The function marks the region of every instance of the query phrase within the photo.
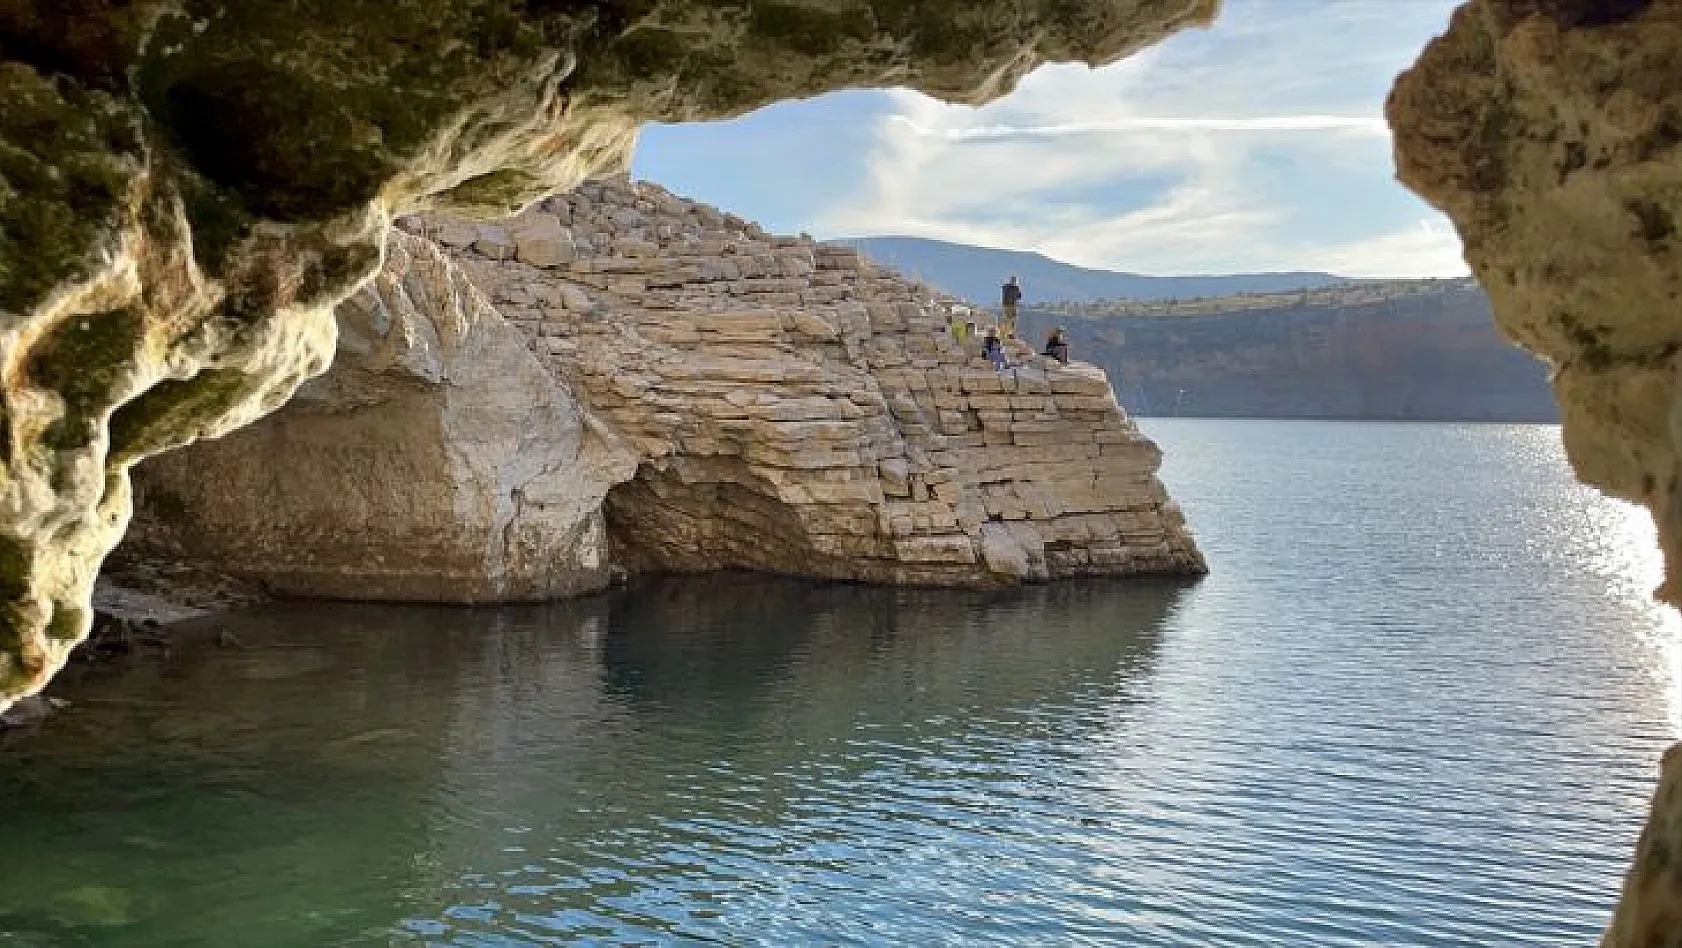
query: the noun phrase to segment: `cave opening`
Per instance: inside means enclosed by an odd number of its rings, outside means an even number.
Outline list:
[[[739,569],[784,574],[803,572],[820,559],[809,526],[796,510],[777,496],[774,488],[736,459],[718,458],[676,464],[659,460],[643,462],[632,478],[609,489],[603,504],[612,563],[631,574],[686,573]]]

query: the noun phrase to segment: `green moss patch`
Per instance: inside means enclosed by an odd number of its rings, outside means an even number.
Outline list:
[[[81,638],[86,628],[88,613],[83,609],[59,601],[45,631],[48,637],[60,641],[73,641]]]
[[[82,89],[65,80],[47,80],[28,68],[11,62],[0,67],[0,176],[0,310],[23,312],[41,301],[52,289],[87,272],[96,241],[121,227],[129,181],[138,165],[138,139],[132,117],[107,95]]]
[[[182,14],[162,20],[139,72],[141,97],[189,165],[255,215],[290,221],[317,220],[350,210],[371,199],[384,182],[429,145],[437,131],[470,105],[507,89],[510,76],[529,68],[561,40],[569,15],[532,10],[521,0],[292,0],[286,3],[227,3],[220,0],[186,0]],[[561,4],[573,14],[588,5]]]
[[[146,330],[144,313],[134,306],[110,312],[70,318],[46,335],[31,351],[27,361],[28,374],[35,383],[58,394],[64,401],[65,413],[44,432],[43,442],[58,451],[83,447],[91,441],[104,414],[111,402],[118,379],[132,368]]]
[[[541,183],[525,172],[509,168],[474,177],[445,192],[439,199],[450,207],[496,209],[513,212],[543,190]]]
[[[128,463],[180,444],[196,436],[207,423],[223,416],[245,397],[251,380],[241,372],[212,368],[186,380],[165,380],[116,411],[110,421],[111,457],[113,465]]]

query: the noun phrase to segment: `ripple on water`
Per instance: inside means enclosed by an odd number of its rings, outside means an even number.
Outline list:
[[[1214,573],[1200,584],[1070,583],[1006,594],[906,592],[728,576],[650,583],[624,594],[535,609],[485,611],[293,606],[234,619],[244,650],[185,647],[170,665],[66,683],[77,706],[44,740],[13,742],[0,762],[8,865],[0,870],[0,943],[29,945],[393,944],[1438,945],[1587,943],[1604,923],[1649,793],[1657,753],[1677,721],[1676,625],[1646,599],[1657,573],[1650,527],[1636,514],[1568,481],[1553,427],[1151,422],[1170,458],[1165,474],[1202,540]]]

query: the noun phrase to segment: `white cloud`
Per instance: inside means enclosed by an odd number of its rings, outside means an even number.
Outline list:
[[[1008,98],[978,109],[943,104],[912,92],[893,93],[885,116],[877,123],[864,186],[830,206],[815,226],[822,234],[906,234],[1042,251],[1074,263],[1154,273],[1225,272],[1272,269],[1325,269],[1357,276],[1445,276],[1465,273],[1457,241],[1448,223],[1392,182],[1381,98],[1391,78],[1444,22],[1455,0],[1373,4],[1352,0],[1283,4],[1239,1],[1209,31],[1186,34],[1111,67],[1054,66],[1038,70]]]
[[[1422,276],[1459,276],[1469,272],[1463,261],[1461,244],[1451,227],[1440,221],[1420,220],[1417,227],[1378,235],[1347,243],[1308,249],[1298,257],[1301,268],[1382,278],[1403,278]]]
[[[1134,116],[1099,122],[1076,122],[1057,125],[1023,126],[999,125],[947,128],[931,128],[917,125],[907,116],[895,114],[888,116],[887,121],[904,123],[914,134],[944,138],[948,142],[960,142],[1026,138],[1054,138],[1141,131],[1181,132],[1186,131],[1236,132],[1309,131],[1346,131],[1372,136],[1388,138],[1389,131],[1384,120],[1374,117],[1314,115],[1236,117],[1180,117]]]

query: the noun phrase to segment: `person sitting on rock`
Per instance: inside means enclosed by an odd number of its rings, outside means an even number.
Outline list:
[[[1003,370],[1008,366],[1002,343],[996,329],[989,328],[985,337],[983,345],[983,355],[999,370]]]
[[[950,333],[959,346],[963,347],[967,341],[969,329],[973,329],[973,325],[960,320],[955,313],[950,317],[949,327]]]
[[[1048,338],[1043,351],[1043,355],[1056,359],[1061,363],[1066,365],[1070,362],[1069,355],[1070,348],[1065,335],[1066,327],[1057,327]]]

